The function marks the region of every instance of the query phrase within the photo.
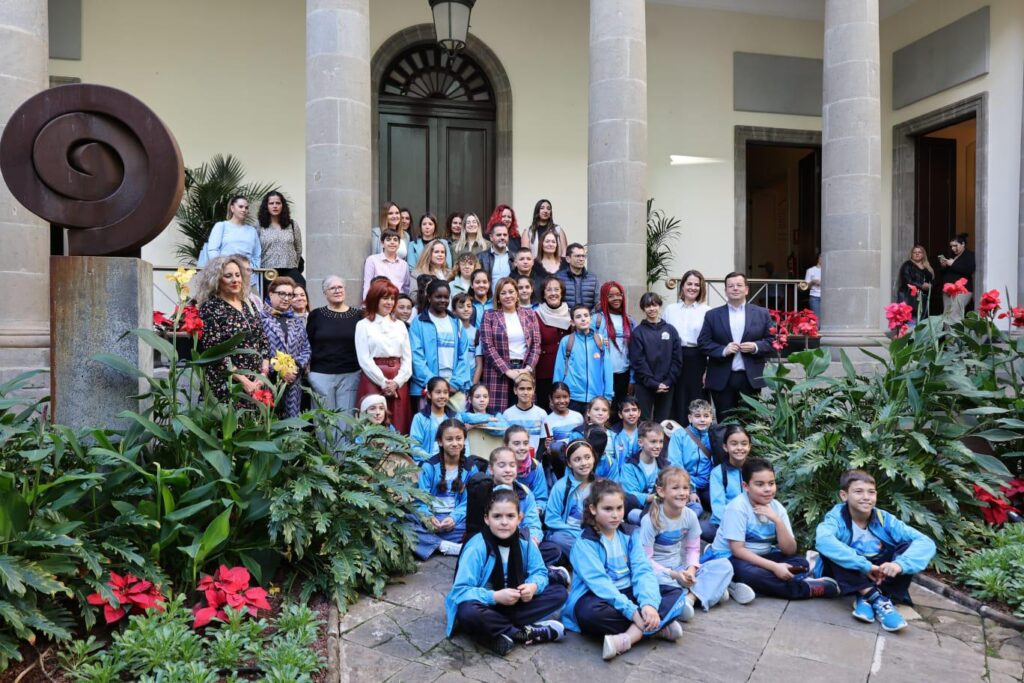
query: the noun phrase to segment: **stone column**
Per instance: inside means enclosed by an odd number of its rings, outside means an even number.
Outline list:
[[[878,0],[826,0],[825,13],[822,143],[823,164],[822,171],[822,335],[839,344],[860,344],[880,335],[882,315],[880,289],[881,250],[880,225],[881,179],[881,139],[879,65],[879,21]]]
[[[1021,135],[1021,154],[1019,188],[1020,188],[1019,199],[1019,226],[1018,239],[1017,296],[1016,300],[1008,303],[1008,305],[1024,306],[1024,116],[1022,116]]]
[[[371,228],[374,224],[371,207],[371,121],[369,0],[306,0],[306,254],[308,289],[313,305],[323,305],[322,280],[330,274],[344,277],[347,287],[347,304],[360,305],[364,261],[369,252]]]
[[[0,298],[0,383],[24,371],[49,367],[49,272],[50,238],[48,225],[21,206],[0,178],[0,271],[0,287],[6,294]],[[19,0],[15,2],[0,2],[0,83],[0,135],[16,107],[48,86],[48,20],[46,0]],[[36,377],[32,384],[44,393],[47,382],[45,377]]]
[[[631,316],[639,316],[638,300],[646,285],[647,94],[645,0],[590,0],[588,167],[588,221],[589,267],[601,281],[615,279],[626,287]]]

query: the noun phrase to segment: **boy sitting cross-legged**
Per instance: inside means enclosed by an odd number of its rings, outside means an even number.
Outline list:
[[[893,600],[911,604],[908,590],[912,575],[925,569],[937,550],[933,540],[876,506],[877,492],[874,478],[865,470],[853,469],[845,472],[840,479],[840,496],[842,501],[830,510],[816,529],[816,547],[822,558],[824,575],[836,580],[843,595],[856,594],[853,615],[856,619],[869,623],[877,620],[885,631],[899,631],[906,627],[906,621],[893,606]]]

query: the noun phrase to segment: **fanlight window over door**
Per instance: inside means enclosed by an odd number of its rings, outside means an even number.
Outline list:
[[[381,83],[381,95],[404,97],[422,100],[444,100],[455,102],[473,103],[494,106],[494,95],[490,82],[475,61],[463,53],[452,56],[435,44],[423,44],[412,48],[395,59],[389,67]]]

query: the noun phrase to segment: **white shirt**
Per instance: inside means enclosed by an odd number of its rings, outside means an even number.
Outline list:
[[[812,281],[817,280],[819,284],[812,284],[809,291],[809,296],[821,297],[821,291],[820,285],[821,277],[821,268],[818,266],[813,266],[808,268],[805,275],[805,281],[811,283]]]
[[[727,304],[729,315],[729,321],[732,340],[737,343],[741,343],[745,327],[745,303],[736,308],[731,304]],[[744,371],[745,367],[741,352],[738,352],[733,355],[731,369],[734,371]]]
[[[525,333],[517,312],[511,313],[504,313],[509,350],[509,357],[513,360],[524,360],[526,352],[526,344]]]
[[[691,304],[686,304],[681,301],[669,306],[664,310],[663,319],[675,328],[679,336],[682,345],[688,347],[696,347],[699,334],[703,326],[705,315],[711,307],[705,303],[695,302]]]
[[[400,357],[400,368],[394,380],[400,387],[408,381],[412,373],[412,358],[410,341],[405,323],[377,314],[374,320],[364,318],[357,323],[355,331],[355,344],[357,357],[361,370],[374,384],[382,387],[386,380],[383,373],[374,361],[375,358]]]
[[[431,313],[427,313],[436,330],[437,340],[438,374],[446,379],[451,379],[454,367],[455,355],[457,348],[457,339],[453,331],[450,317],[439,318]]]

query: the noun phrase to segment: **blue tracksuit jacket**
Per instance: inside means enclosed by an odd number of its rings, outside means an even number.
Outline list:
[[[482,534],[476,534],[466,542],[458,562],[458,568],[452,588],[445,599],[446,620],[446,634],[451,637],[453,631],[458,607],[462,602],[475,601],[486,605],[495,606],[494,591],[488,583],[496,558],[488,552],[486,544]],[[543,562],[540,551],[531,541],[520,539],[520,546],[527,575],[525,582],[536,584],[538,594],[544,591],[548,584],[547,570]]]
[[[430,379],[438,375],[438,341],[437,330],[427,311],[423,311],[412,322],[409,329],[409,334],[412,356],[413,371],[410,381],[410,395],[420,395]],[[474,366],[469,361],[470,357],[467,352],[470,346],[469,335],[457,318],[448,314],[447,319],[451,325],[456,344],[454,351],[452,375],[449,381],[453,391],[467,391],[471,385]]]
[[[569,386],[571,399],[587,403],[599,395],[612,401],[614,394],[612,366],[607,358],[605,348],[598,344],[593,332],[583,333],[576,331],[569,336],[563,337],[559,344],[556,355],[553,380],[565,382]],[[571,356],[567,358],[568,340],[574,337],[574,345],[572,349]]]
[[[532,459],[531,470],[524,475],[517,476],[517,481],[527,487],[533,494],[536,499],[538,506],[546,506],[549,496],[549,490],[547,480],[543,469],[540,463],[536,459]]]
[[[589,592],[607,602],[630,621],[637,609],[647,605],[658,609],[662,601],[658,580],[646,555],[637,531],[627,535],[621,528],[616,531],[628,560],[631,583],[637,602],[631,601],[616,588],[606,569],[607,554],[598,534],[592,527],[584,529],[580,538],[573,547],[570,557],[573,571],[573,582],[568,598],[561,611],[561,619],[567,629],[579,632],[580,628],[575,617],[575,607],[579,599]],[[665,623],[677,617],[685,604],[685,591],[682,591],[675,605],[663,621]]]
[[[613,442],[616,461],[620,470],[624,464],[629,458],[638,453],[640,449],[638,441],[639,437],[639,430],[635,429],[631,435],[626,432],[625,429],[621,429],[617,432],[615,432]]]
[[[671,465],[681,467],[689,473],[691,480],[691,487],[694,492],[708,488],[709,480],[714,464],[710,457],[704,454],[691,437],[690,433],[694,433],[711,453],[710,431],[702,432],[691,425],[682,430],[678,430],[669,441],[668,458]]]
[[[727,463],[723,463],[712,470],[710,478],[709,493],[712,507],[710,522],[715,525],[720,525],[722,516],[728,503],[743,492],[741,470],[732,466]],[[723,482],[722,471],[724,467],[727,473],[727,487]]]
[[[642,508],[646,502],[646,497],[653,492],[659,471],[668,465],[667,456],[663,453],[655,460],[656,468],[651,476],[646,475],[640,464],[640,454],[639,453],[628,458],[620,470],[618,481],[622,486],[627,496],[631,497],[635,505]]]
[[[581,484],[568,469],[565,476],[557,481],[552,487],[545,508],[544,522],[546,527],[551,530],[565,531],[578,536],[581,528],[569,522],[570,507],[573,501],[573,497],[580,486],[585,486],[591,482]]]
[[[446,408],[444,417],[436,417],[432,415],[429,403],[425,408],[414,415],[410,428],[409,436],[413,443],[412,456],[418,465],[428,460],[439,452],[439,446],[436,439],[437,429],[441,422],[450,417],[454,417],[454,413]]]
[[[434,496],[438,495],[437,487],[445,479],[442,473],[443,463],[443,455],[437,454],[421,465],[418,488]],[[457,524],[465,519],[468,495],[465,485],[471,475],[476,472],[476,468],[472,465],[470,460],[460,472],[460,478],[463,483],[462,490],[456,494],[454,511],[450,514]],[[426,515],[434,515],[430,505],[426,503],[421,503],[420,508],[422,513]]]
[[[869,520],[868,529],[879,541],[892,548],[903,543],[910,543],[910,547],[892,560],[902,567],[904,573],[909,574],[919,573],[927,567],[937,550],[934,541],[888,512],[875,507]],[[832,508],[817,527],[815,547],[820,554],[846,569],[857,570],[865,574],[871,569],[872,563],[854,548],[850,546],[853,522],[846,503],[839,503]]]

